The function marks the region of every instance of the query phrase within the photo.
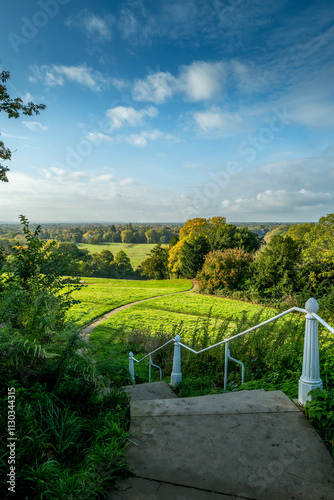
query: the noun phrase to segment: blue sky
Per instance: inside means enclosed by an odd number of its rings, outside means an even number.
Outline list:
[[[260,0],[159,0],[101,1],[83,0],[12,0],[1,5],[0,34],[0,68],[11,72],[8,88],[12,96],[48,105],[39,116],[10,119],[2,113],[0,117],[0,132],[5,145],[13,150],[8,183],[0,183],[0,222],[17,222],[20,213],[37,222],[118,221],[146,222],[183,221],[195,217],[225,216],[229,222],[276,221],[317,221],[321,216],[334,211],[334,64],[334,6],[332,1]]]

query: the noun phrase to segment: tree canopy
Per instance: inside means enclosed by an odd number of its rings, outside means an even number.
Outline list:
[[[9,94],[5,84],[10,77],[10,73],[7,71],[2,71],[0,74],[0,113],[3,112],[7,113],[8,118],[19,118],[20,114],[26,115],[28,116],[37,115],[47,107],[43,104],[35,104],[31,102],[24,104],[22,99],[18,97],[13,99]],[[4,143],[0,139],[0,161],[7,161],[11,160],[12,153],[11,150],[5,147]],[[0,181],[8,182],[7,173],[10,169],[0,163]]]

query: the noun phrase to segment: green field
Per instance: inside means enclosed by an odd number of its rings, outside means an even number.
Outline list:
[[[73,305],[69,312],[69,317],[78,322],[81,327],[88,324],[105,313],[110,311],[118,307],[135,301],[172,293],[190,290],[192,287],[192,282],[186,279],[174,280],[123,280],[96,278],[84,278],[85,284],[82,289],[73,293],[73,298],[79,300],[80,303]]]
[[[181,334],[183,341],[189,341],[196,330],[201,329],[201,325],[206,322],[214,344],[218,333],[222,334],[222,329],[229,330],[236,327],[238,323],[248,315],[254,317],[255,314],[261,315],[261,320],[275,315],[275,311],[266,309],[260,306],[234,300],[200,295],[195,292],[190,292],[184,294],[161,298],[135,305],[128,309],[119,312],[104,322],[92,332],[91,337],[92,343],[96,339],[102,340],[109,335],[116,336],[120,339],[125,338],[128,332],[136,330],[146,330],[153,334],[162,330],[171,335],[177,331]]]
[[[76,245],[81,249],[87,249],[91,253],[99,253],[103,250],[107,250],[111,251],[114,256],[117,253],[122,250],[127,254],[130,259],[133,269],[136,269],[140,264],[145,259],[152,248],[156,246],[155,244],[137,244],[115,243],[105,243],[96,245],[90,244],[80,243]]]

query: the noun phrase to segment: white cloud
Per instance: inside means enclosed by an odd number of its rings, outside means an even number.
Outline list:
[[[135,81],[132,93],[134,100],[145,102],[153,102],[157,104],[165,102],[167,98],[171,97],[177,88],[178,83],[176,78],[168,72],[164,72],[158,71],[158,72],[150,74],[143,80],[138,79]]]
[[[96,177],[92,178],[92,182],[99,183],[103,184],[112,182],[115,180],[115,176],[112,174],[104,174]]]
[[[127,177],[120,180],[119,184],[122,186],[131,186],[137,183],[136,182],[132,177]]]
[[[94,144],[99,144],[103,142],[111,142],[112,140],[112,138],[107,135],[100,132],[92,132],[88,134],[87,139],[90,141],[96,143]]]
[[[150,73],[145,79],[137,79],[134,83],[132,95],[134,100],[159,104],[164,102],[176,93],[180,93],[189,101],[194,102],[210,100],[220,95],[225,79],[225,65],[221,62],[213,63],[202,61],[198,61],[186,66],[184,65],[180,67],[178,76],[174,76],[169,72],[158,71],[154,73]]]
[[[308,127],[334,127],[334,104],[328,99],[327,101],[314,96],[304,96],[302,99],[300,98],[290,104],[292,109],[293,121]]]
[[[256,212],[269,213],[285,213],[288,209],[292,212],[298,212],[327,205],[333,201],[333,196],[328,192],[313,192],[309,190],[301,189],[297,191],[289,191],[282,189],[267,189],[266,191],[258,193],[254,197],[240,198],[233,201],[230,200],[229,207],[230,211],[237,213],[252,213]]]
[[[114,23],[114,18],[110,15],[98,16],[92,13],[87,9],[82,9],[76,16],[72,16],[68,18],[64,23],[70,28],[74,26],[85,32],[89,37],[91,41],[99,42],[104,41],[110,41],[112,37],[112,27]]]
[[[66,82],[76,83],[95,91],[99,91],[108,86],[112,82],[100,72],[94,70],[84,65],[71,66],[59,65],[54,65],[50,66],[46,65],[30,67],[34,74],[28,80],[35,84],[38,81],[42,81],[47,86],[64,86]]]
[[[131,145],[138,147],[143,147],[147,146],[149,139],[150,141],[161,140],[179,142],[179,139],[177,137],[167,133],[165,133],[157,129],[149,131],[142,131],[138,134],[133,134],[126,136],[118,136],[118,141],[127,141]]]
[[[29,130],[36,131],[44,131],[48,130],[48,126],[44,125],[39,122],[30,122],[22,121],[22,122]]]
[[[182,66],[180,71],[179,82],[179,88],[183,90],[189,100],[194,101],[210,100],[218,96],[225,80],[225,69],[223,63],[210,63],[202,61],[198,61],[188,66]]]
[[[152,106],[138,111],[131,107],[118,106],[108,110],[106,113],[107,118],[110,120],[109,130],[111,131],[122,127],[126,125],[134,127],[141,124],[145,118],[153,118],[158,115],[158,110]]]
[[[23,140],[29,140],[29,138],[24,136],[19,136],[3,132],[1,132],[0,135],[1,136],[5,138],[11,138]]]
[[[206,134],[211,134],[215,136],[221,136],[233,134],[243,123],[241,116],[237,113],[224,112],[218,108],[215,108],[209,111],[199,112],[193,112],[193,117],[198,128],[202,132]]]
[[[179,215],[175,209],[177,198],[173,193],[162,189],[158,190],[138,183],[132,177],[125,177],[119,181],[113,180],[110,173],[92,175],[81,172],[66,173],[60,172],[58,177],[55,172],[50,178],[36,178],[30,175],[16,172],[10,172],[10,179],[0,197],[0,219],[5,222],[18,222],[18,214],[23,213],[32,221],[40,222],[47,221],[70,222],[112,220],[112,221],[129,220],[156,221],[169,219],[172,211],[174,215]],[[75,180],[76,176],[80,180]]]

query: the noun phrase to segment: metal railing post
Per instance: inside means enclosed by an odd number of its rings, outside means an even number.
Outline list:
[[[227,386],[228,365],[229,351],[228,342],[226,342],[225,345],[225,356],[224,373],[224,390],[226,390]]]
[[[173,367],[171,375],[170,383],[173,387],[174,386],[182,381],[181,364],[181,347],[180,345],[181,339],[180,335],[176,335],[175,339],[174,340],[174,350]]]
[[[134,369],[133,352],[130,352],[129,355],[129,370],[131,379],[134,383],[135,380]]]
[[[319,307],[318,303],[314,298],[310,298],[306,303],[305,308],[307,312],[305,319],[306,322],[305,327],[305,333],[303,359],[302,375],[299,380],[298,402],[304,406],[307,400],[311,400],[311,396],[308,396],[308,392],[317,388],[323,389],[322,381],[320,377],[319,358],[318,333],[318,321],[313,317],[312,313],[317,313]]]

